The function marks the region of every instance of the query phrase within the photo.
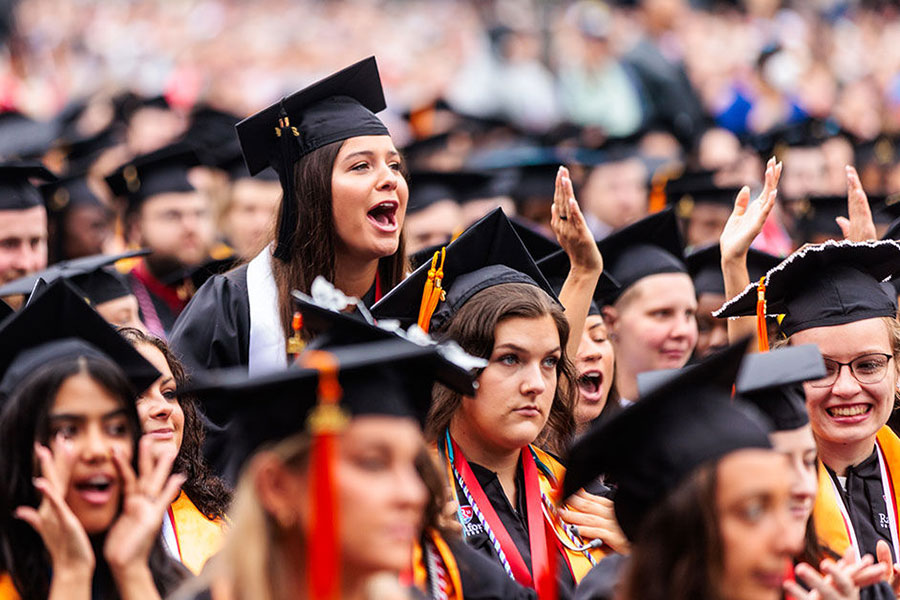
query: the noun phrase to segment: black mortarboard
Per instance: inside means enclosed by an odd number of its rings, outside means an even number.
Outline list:
[[[65,176],[51,183],[45,184],[39,188],[49,213],[54,214],[60,214],[75,206],[90,206],[107,207],[89,187],[85,174],[78,173]]]
[[[385,328],[368,322],[359,314],[342,313],[316,304],[312,299],[295,291],[293,295],[294,304],[303,316],[303,327],[312,329],[317,334],[308,347],[310,349],[332,349],[338,347],[385,340],[399,340],[414,344],[405,332]],[[466,367],[446,357],[442,351],[444,347],[437,347],[438,351],[431,359],[434,364],[429,367],[437,381],[464,395],[471,396],[475,393],[473,374]],[[447,355],[463,351],[454,346]],[[423,338],[429,341],[423,343],[431,346],[435,344],[428,338]]]
[[[307,430],[307,419],[317,403],[318,370],[293,367],[260,377],[248,378],[244,368],[198,374],[190,388],[182,391],[197,396],[212,422],[229,422],[229,472],[235,472],[263,444],[276,442]],[[423,426],[431,403],[431,390],[436,377],[434,369],[436,349],[394,339],[329,349],[338,364],[338,379],[342,392],[339,404],[352,416],[379,415],[415,418]]]
[[[129,211],[136,210],[144,200],[155,195],[166,193],[192,192],[197,190],[188,179],[189,169],[202,163],[200,156],[194,148],[182,143],[177,143],[138,157],[121,166],[104,179],[114,195],[128,199]]]
[[[0,323],[2,323],[8,316],[12,315],[15,311],[11,306],[4,301],[0,299]]]
[[[33,273],[0,286],[0,297],[31,294],[38,279],[50,285],[58,279],[67,279],[94,304],[105,302],[131,293],[121,278],[113,278],[111,273],[98,274],[106,267],[120,260],[149,254],[150,250],[135,250],[115,255],[95,255],[58,262],[41,271]]]
[[[799,217],[796,227],[807,241],[814,240],[816,236],[827,236],[834,239],[843,239],[843,233],[836,221],[836,217],[848,218],[848,201],[847,194],[839,195],[810,196],[800,201],[795,209]],[[870,195],[868,199],[870,204],[870,209],[875,223],[890,223],[897,215],[899,196]]]
[[[518,168],[518,178],[510,194],[516,202],[522,202],[534,198],[543,198],[552,199],[555,191],[555,179],[560,166],[559,162],[554,162],[526,165]]]
[[[247,167],[239,143],[236,138],[217,150],[213,157],[214,161],[213,166],[227,172],[229,179],[233,182],[242,179],[246,179],[251,178],[263,181],[279,182],[278,174],[271,168],[266,168],[252,177]]]
[[[409,180],[410,193],[407,209],[407,214],[412,214],[442,200],[449,200],[457,202],[466,197],[475,189],[481,189],[486,183],[489,177],[482,173],[458,171],[449,172],[429,171],[420,171],[411,173]]]
[[[700,171],[702,172],[685,173],[680,178],[668,181],[665,188],[667,203],[673,206],[677,215],[684,219],[690,218],[696,204],[714,204],[730,208],[734,206],[735,198],[742,188],[730,186],[719,186],[714,182],[715,172],[711,171]]]
[[[569,257],[562,248],[552,254],[537,261],[538,266],[558,297],[567,278],[571,267]],[[617,292],[620,286],[605,270],[601,275],[594,292],[589,311],[590,315],[601,315],[600,309],[604,304],[605,299]]]
[[[0,157],[7,159],[15,158],[24,159],[36,159],[43,155],[51,146],[59,130],[55,122],[36,121],[18,112],[0,112]]]
[[[77,290],[62,278],[51,284],[24,307],[0,326],[0,337],[4,342],[0,347],[0,395],[8,394],[19,381],[39,366],[60,357],[83,351],[90,353],[90,347],[94,348],[119,365],[139,394],[159,377],[159,372],[110,325],[86,303]]]
[[[376,62],[374,56],[358,62],[287,97],[238,123],[236,129],[250,174],[255,175],[270,165],[279,174],[283,191],[281,217],[279,221],[274,256],[282,260],[289,258],[298,216],[293,190],[294,182],[293,166],[299,158],[326,145],[359,136],[374,135],[389,135],[387,128],[375,114],[386,107],[384,95]]]
[[[634,540],[647,513],[697,468],[737,450],[749,448],[771,448],[766,424],[758,412],[738,401],[732,401],[729,388],[712,385],[705,380],[725,370],[736,372],[747,343],[741,342],[720,353],[716,353],[693,368],[684,371],[610,420],[596,424],[571,447],[562,498],[568,497],[601,474],[617,485],[614,510],[619,524],[629,540]]]
[[[768,272],[765,278],[766,311],[768,316],[785,315],[781,323],[781,330],[786,337],[809,328],[843,324],[871,318],[896,315],[898,302],[891,286],[880,283],[900,272],[900,244],[892,240],[876,242],[857,242],[829,240],[821,244],[809,245],[798,250]],[[726,302],[713,316],[724,318],[755,315],[757,304],[757,283],[751,283],[742,293]]]
[[[536,262],[555,253],[561,249],[559,244],[536,231],[526,224],[513,217],[510,220],[512,225],[520,239]]]
[[[684,263],[683,246],[681,235],[674,212],[670,208],[654,214],[612,233],[598,243],[607,270],[621,285],[620,291],[607,299],[606,304],[612,304],[624,290],[646,276],[665,273],[686,273],[687,269]]]
[[[721,268],[721,251],[718,243],[713,243],[689,253],[686,259],[686,265],[693,280],[695,289],[698,296],[703,293],[725,295],[724,277]],[[757,281],[767,273],[769,269],[773,268],[783,260],[776,256],[752,248],[748,251],[747,260],[747,266],[751,281]]]
[[[447,247],[442,285],[447,294],[446,301],[440,303],[432,316],[430,331],[438,331],[467,300],[477,292],[497,284],[508,283],[529,283],[542,289],[555,299],[552,289],[519,238],[511,223],[501,209],[497,208],[469,228]],[[430,263],[422,265],[372,307],[372,314],[379,319],[396,319],[406,327],[416,322],[423,292],[430,267]]]
[[[797,346],[789,346],[767,352],[748,355],[743,362],[736,384],[736,392],[742,398],[755,405],[772,423],[775,431],[786,431],[800,428],[808,423],[809,419],[805,403],[806,399],[802,384],[806,381],[822,378],[826,375],[825,365],[818,347],[812,344]]]
[[[835,121],[828,119],[804,119],[804,120],[778,125],[763,133],[753,136],[750,141],[760,154],[767,157],[785,147],[815,147],[820,145],[829,138],[841,133],[840,127]]]
[[[31,182],[35,180],[45,182],[55,181],[56,177],[45,167],[41,163],[30,161],[7,161],[0,164],[0,210],[21,210],[33,208],[42,205],[43,201],[41,194],[36,186]]]
[[[92,135],[65,142],[60,146],[66,155],[66,173],[86,172],[104,150],[120,143],[123,137],[122,126],[117,123],[113,123],[104,129]]]

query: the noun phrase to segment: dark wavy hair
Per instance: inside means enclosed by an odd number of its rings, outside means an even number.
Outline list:
[[[49,415],[59,390],[65,381],[77,374],[85,374],[119,400],[125,410],[133,443],[133,467],[137,469],[140,426],[133,389],[119,367],[109,360],[97,357],[72,355],[62,357],[40,367],[22,381],[8,399],[0,416],[0,477],[5,491],[0,497],[0,570],[8,572],[21,598],[46,598],[49,592],[51,568],[51,559],[40,536],[29,524],[15,518],[14,511],[18,506],[39,506],[41,497],[31,481],[39,474],[34,455],[35,442],[47,445],[49,441]],[[172,591],[189,575],[186,569],[168,555],[159,536],[149,556],[149,566],[157,589],[163,597]],[[91,538],[96,563],[93,586],[104,600],[118,598],[118,593],[102,551],[105,535],[100,534]]]
[[[231,501],[232,493],[226,482],[212,472],[205,460],[202,451],[205,434],[199,408],[194,398],[187,394],[180,394],[177,399],[184,414],[184,422],[182,443],[173,466],[173,473],[181,473],[188,477],[181,488],[199,510],[209,519],[223,518]],[[160,351],[173,375],[177,387],[183,387],[188,379],[184,367],[164,341],[134,328],[118,328],[119,333],[134,346],[141,344],[151,345]]]
[[[294,233],[289,262],[273,260],[273,273],[278,293],[280,318],[286,338],[290,335],[293,306],[290,293],[296,289],[308,294],[313,280],[320,275],[332,283],[335,279],[335,253],[337,234],[333,218],[332,177],[335,161],[344,142],[340,141],[322,147],[300,158],[294,167],[294,186],[299,215],[297,226]],[[408,269],[405,246],[405,233],[401,232],[397,251],[392,255],[380,259],[377,270],[383,294],[395,287],[404,277]],[[281,205],[276,223],[281,221]]]
[[[575,430],[574,408],[578,393],[574,375],[574,368],[565,350],[569,334],[569,325],[562,308],[543,291],[533,285],[521,283],[508,283],[492,286],[477,293],[463,305],[448,323],[435,334],[442,339],[452,339],[471,355],[488,359],[493,351],[497,326],[503,321],[514,318],[529,318],[552,317],[560,338],[561,358],[557,366],[557,387],[546,425],[535,443],[553,454],[562,455],[568,447]],[[432,441],[440,439],[462,401],[462,395],[436,383],[433,394],[433,402],[426,426],[426,436]]]

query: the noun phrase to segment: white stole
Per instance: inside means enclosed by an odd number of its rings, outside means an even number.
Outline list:
[[[256,376],[287,368],[287,359],[284,335],[279,316],[277,290],[272,270],[272,261],[271,246],[266,246],[247,266],[247,284],[250,319],[248,375]]]

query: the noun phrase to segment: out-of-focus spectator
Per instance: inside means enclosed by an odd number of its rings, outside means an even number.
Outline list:
[[[588,175],[579,196],[583,205],[585,218],[595,238],[601,239],[614,230],[639,220],[647,214],[648,188],[648,174],[646,166],[637,156],[629,156],[596,165]]]

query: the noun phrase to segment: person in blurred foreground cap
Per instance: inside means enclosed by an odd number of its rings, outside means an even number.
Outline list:
[[[242,471],[232,512],[232,527],[224,550],[211,561],[189,597],[236,598],[314,598],[359,596],[375,573],[408,573],[415,555],[414,583],[429,595],[437,588],[447,598],[461,598],[465,581],[448,545],[423,516],[436,502],[425,479],[436,475],[426,453],[421,430],[430,402],[434,380],[449,382],[435,346],[423,346],[395,338],[307,351],[298,357],[298,365],[279,372],[248,379],[241,369],[209,374],[208,381],[194,388],[212,419],[232,421],[231,462]],[[317,317],[339,327],[346,316],[324,310]]]
[[[897,356],[900,351],[900,326],[896,320],[897,298],[892,286],[882,281],[900,273],[900,244],[891,240],[878,242],[829,242],[800,249],[766,274],[763,306],[769,316],[781,315],[780,332],[790,345],[816,344],[825,360],[826,375],[805,384],[807,410],[822,466],[819,475],[819,493],[813,512],[818,536],[824,545],[840,554],[852,547],[857,555],[871,554],[886,563],[897,562],[898,553],[894,494],[900,465],[900,439],[886,426],[895,402],[898,378]],[[715,315],[719,317],[753,316],[760,306],[757,284],[751,284],[745,291],[727,302]]]
[[[698,339],[694,354],[695,358],[703,358],[727,345],[728,337],[726,322],[711,315],[727,300],[725,288],[725,283],[721,265],[721,247],[717,242],[706,246],[696,249],[685,257],[688,271],[692,278],[697,296],[697,315]],[[779,263],[781,259],[750,247],[748,251],[746,263],[751,281],[758,281],[770,269]]]
[[[565,498],[601,474],[617,487],[614,505],[616,517],[633,547],[623,573],[602,565],[587,575],[577,597],[602,597],[618,585],[616,598],[650,600],[731,597],[775,600],[782,598],[782,578],[787,562],[802,545],[801,535],[785,535],[791,522],[790,505],[791,474],[785,457],[771,450],[766,423],[759,413],[730,397],[730,389],[746,347],[746,340],[677,374],[607,422],[597,424],[572,446],[561,498]]]
[[[488,362],[477,378],[477,388],[472,395],[437,387],[426,430],[429,441],[435,444],[460,506],[459,516],[466,542],[501,567],[520,584],[536,591],[539,597],[570,597],[578,581],[602,555],[613,550],[597,549],[605,542],[612,548],[621,537],[614,522],[605,521],[603,498],[582,496],[565,515],[547,508],[546,498],[555,493],[565,468],[550,452],[563,452],[574,432],[573,412],[576,390],[567,358],[569,323],[551,287],[499,208],[458,237],[438,258],[444,276],[437,294],[429,290],[429,265],[423,265],[372,308],[377,319],[398,319],[405,324],[416,322],[440,338],[454,341],[469,353]],[[572,534],[567,524],[588,514],[607,525],[604,541],[594,529],[591,539]],[[439,298],[445,292],[445,300],[429,304],[427,298]],[[543,550],[549,542],[557,549],[551,554]],[[585,309],[596,282],[587,291]],[[596,250],[585,225],[588,242]]]
[[[608,273],[622,286],[606,298],[602,310],[616,354],[616,387],[624,403],[634,401],[638,395],[636,379],[638,373],[653,370],[679,368],[687,363],[697,342],[697,325],[695,317],[697,306],[695,291],[684,261],[682,241],[674,213],[669,209],[652,215],[609,235],[598,243]]]
[[[199,290],[171,334],[173,347],[192,368],[215,368],[242,365],[253,374],[280,368],[287,364],[287,340],[292,334],[293,309],[290,294],[295,288],[307,294],[316,277],[323,276],[346,295],[358,298],[368,307],[394,287],[406,273],[406,256],[402,232],[408,197],[402,161],[385,126],[375,114],[386,107],[375,57],[369,57],[290,95],[236,125],[248,171],[254,176],[270,166],[280,175],[282,194],[275,240],[246,265],[210,280]]]
[[[114,212],[94,192],[91,188],[86,174],[77,174],[64,177],[57,181],[42,186],[40,190],[44,198],[49,217],[50,246],[48,255],[51,263],[93,255],[102,253],[113,234]]]
[[[0,284],[8,282],[46,267],[47,263],[47,212],[38,188],[32,183],[36,181],[50,182],[56,178],[43,166],[38,162],[8,161],[0,164]]]
[[[118,326],[133,327],[145,331],[145,327],[140,318],[137,301],[125,277],[111,266],[120,260],[148,254],[147,250],[129,252],[117,255],[99,255],[59,262],[42,271],[37,272],[0,286],[0,298],[11,296],[31,294],[40,279],[45,284],[50,284],[59,279],[66,279],[79,291],[84,299],[111,325]]]
[[[0,586],[6,598],[109,597],[157,599],[169,595],[188,573],[166,554],[159,532],[163,517],[183,479],[169,475],[175,453],[150,454],[150,445],[143,441],[134,401],[160,374],[88,306],[66,280],[60,278],[0,327],[0,437],[3,487],[0,538]]]
[[[189,300],[191,291],[183,279],[183,269],[198,265],[208,259],[213,241],[213,222],[211,202],[207,196],[195,188],[189,178],[189,171],[200,164],[199,156],[190,146],[180,144],[166,147],[149,154],[140,156],[119,167],[106,181],[115,196],[126,201],[125,219],[128,239],[131,243],[150,249],[152,253],[141,260],[128,274],[129,282],[139,303],[142,319],[153,334],[164,338]]]

